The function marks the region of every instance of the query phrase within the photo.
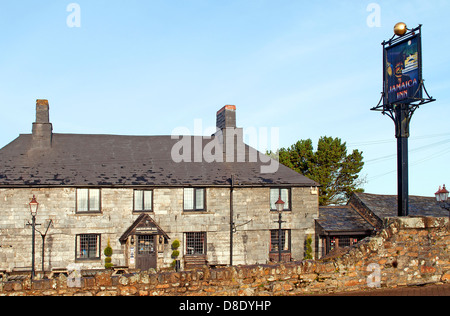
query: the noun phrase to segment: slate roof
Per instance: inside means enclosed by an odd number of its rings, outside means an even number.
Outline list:
[[[270,164],[262,161],[252,162],[174,162],[171,156],[171,150],[178,140],[167,136],[128,136],[106,135],[62,134],[53,133],[52,138],[52,148],[44,150],[31,148],[32,134],[23,134],[0,150],[0,187],[47,186],[91,186],[104,187],[145,186],[229,186],[231,174],[235,174],[238,185],[259,186],[317,186],[317,183],[280,164],[277,172],[261,174],[261,166]],[[192,147],[197,140],[203,148],[211,141],[200,136],[190,136]],[[246,146],[248,159],[248,152],[255,149]]]
[[[355,193],[356,197],[372,212],[379,218],[382,220],[386,217],[396,217],[398,212],[397,209],[397,195],[385,195],[362,193]],[[444,217],[449,216],[449,213],[438,205],[434,197],[413,196],[409,196],[409,216],[423,216]]]
[[[329,233],[356,233],[354,232],[368,233],[374,230],[374,227],[367,222],[351,205],[346,205],[344,206],[323,206],[319,207],[319,218],[317,222],[322,228],[325,231]]]
[[[353,198],[356,197],[357,201],[361,204],[368,213],[373,213],[379,219],[380,223],[387,217],[397,217],[397,195],[384,195],[364,193],[354,193],[354,195],[347,205],[343,206],[323,206],[319,207],[319,219],[316,220],[317,224],[327,233],[341,234],[360,232],[368,232],[372,231],[376,228],[363,218],[352,204],[354,202]],[[421,216],[444,217],[449,216],[448,212],[437,204],[434,197],[409,196],[409,216]]]

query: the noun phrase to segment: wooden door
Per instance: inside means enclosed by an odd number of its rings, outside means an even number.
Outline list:
[[[136,264],[136,268],[142,270],[147,270],[151,268],[156,269],[157,266],[156,261],[157,254],[155,244],[155,235],[137,235],[137,239],[138,243],[137,242]]]

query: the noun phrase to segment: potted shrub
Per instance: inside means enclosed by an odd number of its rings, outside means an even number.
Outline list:
[[[179,240],[174,240],[171,246],[172,250],[172,256],[171,254],[172,259],[174,259],[171,265],[171,267],[175,269],[177,271],[179,271],[180,265],[180,260],[177,259],[180,254],[179,250],[178,249],[180,245],[180,244]]]
[[[104,250],[104,255],[106,256],[105,261],[105,269],[111,269],[113,266],[114,265],[110,262],[112,261],[111,257],[113,253],[112,247],[111,247],[110,243],[110,239],[108,238],[107,246]]]
[[[305,255],[304,259],[307,260],[313,259],[312,252],[312,248],[311,243],[312,245],[312,239],[311,235],[308,235],[308,236],[305,243],[306,244],[305,251]]]

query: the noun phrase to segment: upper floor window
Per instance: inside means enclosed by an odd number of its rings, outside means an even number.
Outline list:
[[[136,212],[152,212],[153,210],[153,190],[134,190],[134,206],[133,210]]]
[[[277,210],[276,209],[275,202],[277,202],[278,198],[281,197],[281,200],[285,201],[284,207],[284,211],[288,211],[291,210],[290,195],[290,189],[288,188],[271,188],[270,191],[270,209],[273,211]]]
[[[184,188],[184,210],[187,211],[200,211],[205,210],[205,200],[206,202],[205,189],[203,188]]]
[[[76,213],[91,212],[100,212],[101,208],[101,194],[100,189],[77,189],[76,194]]]

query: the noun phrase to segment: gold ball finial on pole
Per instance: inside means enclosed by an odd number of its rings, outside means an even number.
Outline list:
[[[394,33],[398,36],[402,36],[406,34],[407,30],[407,25],[403,22],[398,22],[394,27]]]

